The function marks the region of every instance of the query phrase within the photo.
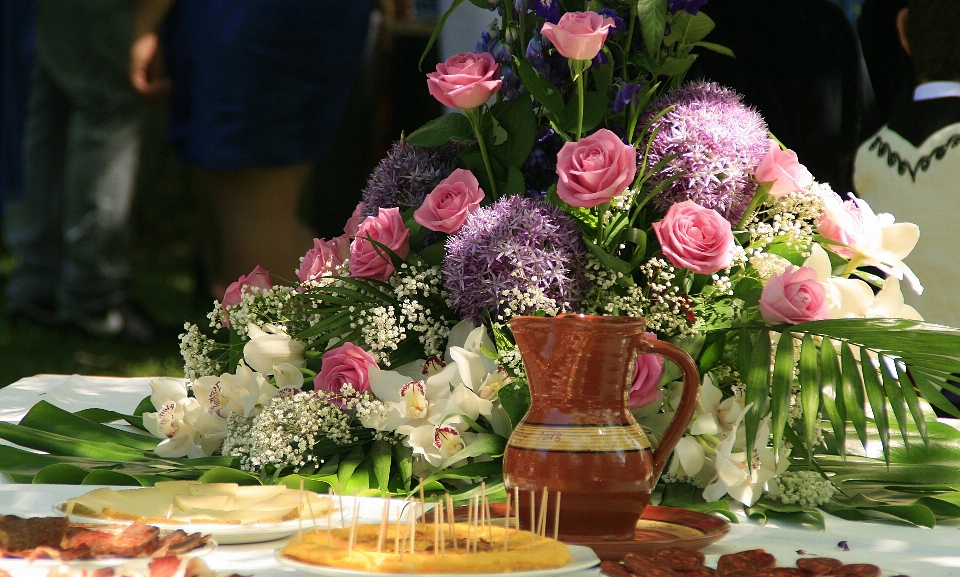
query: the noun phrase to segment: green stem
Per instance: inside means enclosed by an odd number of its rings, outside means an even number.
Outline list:
[[[578,116],[576,136],[577,141],[581,140],[584,108],[584,74],[585,70],[578,75],[577,80],[578,106]]]
[[[605,226],[606,214],[609,208],[610,204],[608,201],[597,206],[598,212],[597,242],[599,246],[603,247],[603,233]]]
[[[862,262],[864,258],[863,255],[857,254],[849,261],[841,274],[842,277],[846,278],[850,276],[857,268]]]
[[[754,211],[766,197],[767,193],[759,188],[758,189],[751,200],[744,214],[738,223],[737,230],[743,230]]]
[[[470,122],[476,136],[491,188],[491,194],[494,201],[499,198],[496,181],[493,172],[480,126],[480,107],[469,109],[464,109],[464,112]]]

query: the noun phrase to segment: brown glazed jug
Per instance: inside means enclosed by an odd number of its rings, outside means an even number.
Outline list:
[[[633,539],[636,527],[665,464],[690,421],[699,393],[699,372],[691,357],[679,347],[663,341],[646,341],[644,318],[568,314],[555,317],[516,317],[509,321],[525,366],[531,397],[531,407],[509,438],[504,457],[504,479],[509,495],[518,487],[520,527],[528,529],[532,518],[546,520],[546,535],[553,535],[556,493],[560,492],[559,539],[577,541]],[[679,408],[655,451],[629,410],[627,398],[637,354],[654,352],[675,362],[682,370],[684,386]],[[541,515],[542,489],[549,491],[547,514]]]

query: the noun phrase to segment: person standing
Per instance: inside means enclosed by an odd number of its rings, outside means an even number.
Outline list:
[[[897,24],[901,41],[913,64],[917,82],[912,99],[895,107],[887,124],[860,145],[855,160],[854,180],[856,193],[869,202],[873,211],[893,213],[900,221],[916,223],[920,229],[920,238],[906,262],[922,282],[924,289],[922,298],[904,290],[905,302],[915,307],[927,321],[960,327],[960,270],[952,257],[960,251],[960,237],[956,232],[956,215],[960,213],[960,3],[956,0],[910,0],[907,8],[898,13]]]
[[[295,279],[298,260],[312,245],[313,233],[299,218],[301,192],[315,162],[327,152],[353,84],[361,70],[372,0],[291,0],[184,0],[140,0],[134,26],[134,42],[130,52],[130,82],[143,95],[165,90],[169,81],[157,64],[162,48],[169,77],[170,101],[167,138],[184,162],[196,169],[200,189],[209,199],[218,235],[210,294],[219,297],[228,284],[258,265],[283,279]],[[345,156],[359,151],[342,151]]]
[[[146,111],[127,81],[126,66],[131,39],[134,0],[36,0],[36,50],[24,140],[24,198],[7,203],[4,227],[5,243],[19,262],[7,286],[7,311],[10,316],[73,327],[97,336],[119,336],[139,341],[152,341],[156,329],[131,302],[128,287],[130,280],[131,210],[136,183]]]

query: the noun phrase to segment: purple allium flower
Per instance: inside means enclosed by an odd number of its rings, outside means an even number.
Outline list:
[[[709,1],[707,0],[669,0],[670,11],[673,15],[681,9],[692,15],[696,15],[702,7],[704,5]]]
[[[557,208],[542,202],[518,196],[509,196],[470,214],[461,230],[447,240],[444,267],[445,286],[449,294],[449,305],[463,317],[479,323],[483,311],[487,310],[494,319],[532,313],[541,307],[534,305],[551,298],[558,309],[574,311],[582,298],[587,284],[583,272],[586,254],[579,229],[572,219]],[[516,292],[530,297],[528,303],[517,303]]]
[[[620,113],[632,103],[635,103],[638,95],[644,86],[644,83],[633,84],[624,82],[621,78],[617,77],[614,80],[614,84],[617,88],[614,97],[611,108],[614,113]]]
[[[561,15],[560,12],[559,0],[532,0],[532,4],[536,15],[543,18],[547,21],[553,24],[558,24]]]
[[[752,178],[753,171],[768,150],[769,142],[767,125],[759,113],[743,103],[740,95],[733,90],[706,81],[692,81],[663,95],[651,105],[640,121],[640,125],[646,124],[660,111],[671,105],[676,106],[654,123],[650,130],[660,129],[651,144],[646,167],[651,168],[666,157],[677,154],[662,170],[651,176],[650,185],[654,186],[676,175],[680,176],[657,196],[655,203],[664,211],[674,204],[689,199],[704,207],[714,209],[734,224],[740,219],[758,186]]]
[[[395,143],[386,156],[373,171],[362,194],[364,205],[364,214],[368,216],[378,214],[380,208],[400,207],[401,211],[406,208],[420,205],[426,195],[432,191],[440,181],[447,177],[456,169],[462,167],[458,156],[467,145],[456,143],[449,143],[433,148],[418,147],[401,140]]]

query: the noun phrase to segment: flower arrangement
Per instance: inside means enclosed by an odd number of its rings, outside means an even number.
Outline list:
[[[144,428],[159,439],[151,474],[300,483],[319,489],[404,493],[421,488],[467,496],[479,490],[481,479],[493,497],[504,490],[499,477],[504,443],[530,403],[523,365],[507,323],[515,315],[591,314],[645,316],[650,337],[672,341],[691,353],[704,380],[696,414],[663,476],[665,503],[724,510],[726,497],[742,502],[753,515],[810,514],[815,506],[853,519],[888,503],[849,487],[917,484],[917,467],[960,489],[960,479],[929,460],[939,442],[953,446],[959,438],[928,419],[931,406],[960,417],[940,391],[960,391],[951,376],[960,372],[957,330],[925,323],[903,300],[900,280],[919,293],[922,286],[904,262],[920,231],[816,181],[792,152],[772,138],[762,117],[731,90],[706,81],[682,81],[698,49],[729,51],[704,40],[714,25],[697,0],[584,1],[498,0],[487,3],[500,17],[481,38],[477,52],[455,55],[426,76],[429,94],[461,113],[441,116],[398,142],[375,171],[342,237],[315,240],[291,283],[276,282],[260,267],[236,282],[209,315],[210,330],[189,324],[180,342],[189,384],[161,378],[140,412]],[[678,370],[653,355],[639,356],[628,398],[638,420],[656,442],[678,401]],[[924,517],[912,506],[960,517],[944,497],[937,506],[916,503],[884,512],[914,522]],[[146,468],[142,460],[111,468],[115,474]]]

